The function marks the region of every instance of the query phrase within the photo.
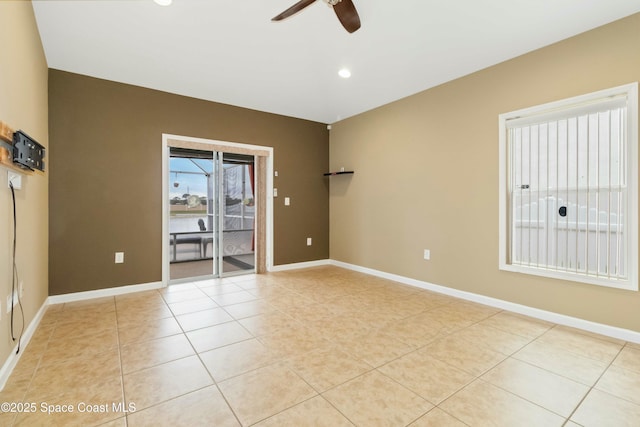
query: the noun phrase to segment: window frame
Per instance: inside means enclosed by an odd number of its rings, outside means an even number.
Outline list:
[[[498,119],[499,133],[499,270],[596,285],[627,290],[638,291],[638,162],[638,82],[615,87],[501,114]],[[625,264],[628,268],[627,280],[591,276],[582,273],[551,270],[539,267],[511,264],[509,260],[511,222],[509,218],[509,181],[511,173],[508,155],[508,131],[507,122],[511,120],[553,114],[561,115],[566,111],[575,107],[626,95],[627,101],[627,140],[626,175],[628,194],[628,238]]]

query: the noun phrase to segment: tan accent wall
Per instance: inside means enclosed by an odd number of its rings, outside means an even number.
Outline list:
[[[0,57],[0,119],[17,130],[21,129],[48,149],[47,65],[36,24],[31,2],[25,1],[0,1],[0,36],[2,53]],[[22,189],[16,191],[18,224],[17,235],[17,265],[20,279],[24,284],[23,306],[26,326],[30,323],[48,296],[48,172],[23,177]],[[0,166],[0,304],[1,308],[0,327],[0,366],[4,363],[15,344],[10,336],[10,318],[6,313],[6,298],[11,292],[11,262],[13,231],[13,217],[11,195],[7,185],[7,169]],[[14,323],[15,331],[18,336],[22,325],[20,313],[17,308]],[[48,167],[47,157],[44,161]]]
[[[335,124],[330,134],[330,166],[334,170],[342,166],[355,170],[355,175],[332,177],[330,193],[330,254],[333,259],[609,325],[640,331],[640,293],[498,271],[498,114],[640,80],[640,13],[627,18]],[[431,249],[431,261],[423,260],[423,249]]]
[[[274,147],[274,168],[280,175],[273,180],[280,197],[274,200],[274,265],[328,259],[328,182],[322,175],[328,168],[328,132],[325,124],[286,117],[171,94],[50,69],[49,77],[50,119],[51,141],[56,150],[51,150],[50,221],[50,295],[161,281],[162,256],[162,133],[270,147]],[[125,264],[114,264],[115,251],[125,251]],[[306,237],[314,237],[314,246],[306,247]],[[285,196],[291,197],[291,206],[287,207],[282,203]]]

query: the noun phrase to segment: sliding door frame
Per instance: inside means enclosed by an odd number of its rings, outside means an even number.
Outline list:
[[[169,179],[169,148],[185,148],[206,151],[249,155],[255,157],[256,203],[256,223],[255,248],[256,260],[255,271],[259,274],[271,271],[273,261],[273,147],[261,146],[167,134],[162,134],[162,141],[162,280],[162,286],[168,286],[170,279],[169,240],[169,189],[167,184]]]

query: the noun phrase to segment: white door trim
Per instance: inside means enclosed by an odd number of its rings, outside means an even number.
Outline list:
[[[167,286],[169,281],[169,189],[167,184],[169,179],[169,149],[172,145],[171,142],[191,143],[208,145],[212,146],[212,151],[225,151],[225,147],[228,152],[240,151],[248,154],[252,152],[256,155],[266,157],[267,168],[266,175],[266,201],[257,200],[257,204],[266,202],[266,243],[265,254],[267,271],[271,271],[273,264],[273,163],[274,151],[273,147],[262,146],[232,142],[207,139],[168,134],[162,134],[162,141],[162,256],[162,285]]]

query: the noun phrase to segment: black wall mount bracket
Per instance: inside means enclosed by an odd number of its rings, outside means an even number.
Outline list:
[[[13,162],[24,169],[44,171],[44,164],[45,148],[40,144],[21,130],[20,130],[13,133]]]

